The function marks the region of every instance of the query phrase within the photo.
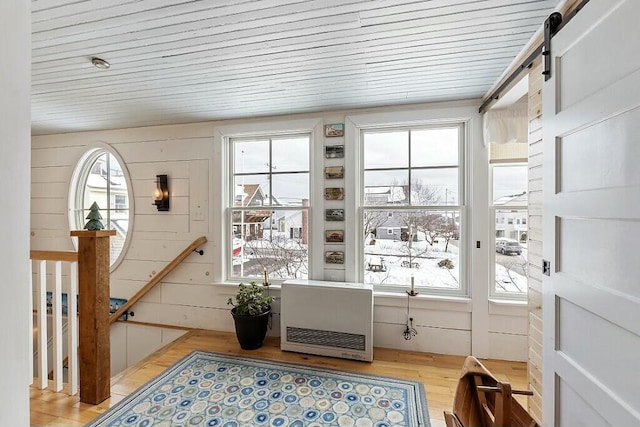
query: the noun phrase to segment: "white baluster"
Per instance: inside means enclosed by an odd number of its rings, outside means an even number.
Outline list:
[[[55,267],[54,288],[52,293],[53,299],[52,315],[53,325],[53,346],[52,350],[53,354],[53,391],[58,392],[62,390],[63,386],[63,370],[62,365],[63,359],[62,342],[63,338],[62,331],[62,274],[61,261],[54,262]]]
[[[29,315],[30,334],[28,342],[28,354],[30,355],[29,372],[30,385],[34,384],[33,383],[34,375],[34,371],[33,367],[34,363],[34,323],[33,316],[34,304],[33,294],[34,290],[33,281],[33,263],[30,259],[28,263],[29,282],[28,280],[29,300],[29,308],[28,317]]]
[[[38,310],[37,314],[38,334],[38,342],[37,346],[38,356],[38,364],[39,388],[44,389],[48,387],[47,338],[47,315],[46,292],[46,261],[40,259],[39,263],[38,274],[39,283],[38,288]]]
[[[70,278],[68,295],[67,299],[68,309],[68,370],[69,394],[74,395],[78,393],[78,329],[77,306],[78,277],[77,273],[78,263],[73,261],[70,265]]]

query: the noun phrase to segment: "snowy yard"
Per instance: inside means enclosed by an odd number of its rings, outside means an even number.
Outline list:
[[[458,242],[451,240],[445,253],[445,240],[440,240],[432,246],[425,242],[414,242],[409,250],[407,242],[381,239],[377,239],[374,244],[365,246],[365,258],[364,281],[368,283],[396,286],[400,288],[408,288],[413,274],[415,287],[451,288],[459,288],[459,265]],[[386,266],[385,271],[373,271],[366,268],[367,262],[376,257],[382,258]],[[439,267],[438,263],[448,258],[453,265],[452,269]]]
[[[364,282],[396,287],[403,289],[409,289],[412,275],[416,287],[428,287],[446,289],[455,289],[459,287],[459,275],[460,271],[458,241],[451,240],[445,252],[446,243],[442,238],[432,246],[425,242],[414,242],[413,246],[410,251],[406,242],[381,239],[377,239],[374,245],[365,245],[365,254]],[[525,269],[527,256],[526,245],[523,245],[523,251],[521,255],[506,255],[496,254],[495,274],[496,286],[496,293],[503,293],[526,292],[527,282]],[[454,267],[450,269],[441,267],[437,264],[446,259],[450,260]],[[367,268],[371,262],[384,264],[384,269],[376,268]]]
[[[519,255],[503,255],[495,252],[495,277],[496,293],[521,293],[527,291],[527,244],[520,242],[523,252]]]

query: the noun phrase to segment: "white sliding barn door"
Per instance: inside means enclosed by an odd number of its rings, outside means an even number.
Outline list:
[[[543,426],[575,427],[580,426],[640,426],[640,0],[592,0],[552,39],[552,76],[543,86],[545,171],[544,204],[544,259],[551,261],[550,277],[545,277],[543,288],[544,347],[543,354]]]

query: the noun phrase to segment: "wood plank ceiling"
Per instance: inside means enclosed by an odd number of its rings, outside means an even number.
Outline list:
[[[296,113],[482,97],[556,5],[559,0],[216,0],[32,0],[32,133],[41,134]],[[99,57],[112,64],[109,70],[93,68],[90,58]]]

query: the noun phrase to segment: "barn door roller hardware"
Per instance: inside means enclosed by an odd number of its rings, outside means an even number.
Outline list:
[[[582,0],[573,10],[564,17],[558,12],[554,12],[545,20],[544,29],[544,38],[542,54],[544,58],[544,63],[543,74],[545,77],[545,81],[549,80],[551,76],[551,39],[570,21],[571,21],[590,0]]]
[[[547,81],[551,76],[550,65],[551,67],[551,59],[550,44],[551,38],[565,26],[590,0],[582,0],[573,10],[564,17],[558,12],[554,12],[545,20],[544,29],[543,40],[521,64],[508,77],[504,79],[503,83],[490,94],[479,108],[479,113],[484,113],[492,103],[500,97],[503,91],[507,89],[513,81],[520,78],[521,74],[526,68],[530,68],[534,60],[538,58],[541,54],[544,56],[543,73]]]
[[[545,77],[545,82],[551,78],[551,38],[557,33],[562,23],[562,15],[558,12],[554,12],[545,20],[544,29],[544,40],[542,53],[544,60],[544,68],[542,73]]]

